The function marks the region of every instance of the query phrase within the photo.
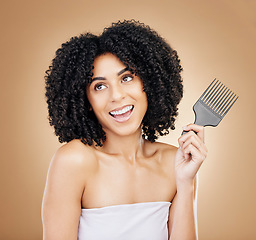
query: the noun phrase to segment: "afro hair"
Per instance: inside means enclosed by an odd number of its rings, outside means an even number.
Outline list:
[[[48,118],[51,126],[54,126],[56,136],[58,136],[60,142],[68,142],[74,139],[79,139],[85,144],[92,145],[94,141],[98,146],[103,146],[106,136],[93,111],[90,111],[90,104],[86,95],[86,86],[91,83],[93,75],[93,64],[96,57],[106,53],[111,53],[118,57],[123,64],[131,69],[139,76],[143,83],[143,87],[148,99],[148,108],[142,122],[143,137],[153,143],[160,136],[168,134],[170,129],[175,130],[174,121],[179,112],[177,107],[183,95],[183,87],[181,75],[182,68],[176,51],[172,49],[168,43],[155,31],[148,26],[135,20],[125,20],[114,23],[109,27],[104,28],[103,32],[98,36],[91,33],[86,33],[79,36],[73,37],[58,49],[50,67],[46,72],[45,79],[46,96],[48,107]]]

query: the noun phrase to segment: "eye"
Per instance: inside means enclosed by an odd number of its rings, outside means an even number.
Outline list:
[[[133,80],[133,76],[131,75],[125,75],[122,79],[123,82],[128,82]]]
[[[106,86],[101,83],[98,84],[97,83],[94,87],[94,90],[97,91],[98,91],[102,90],[106,88]]]

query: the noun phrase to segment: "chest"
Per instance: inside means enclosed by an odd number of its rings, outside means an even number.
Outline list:
[[[148,160],[138,164],[130,164],[120,161],[115,160],[111,161],[99,161],[97,170],[87,182],[85,190],[82,199],[82,208],[92,208],[129,203],[140,202],[171,201],[174,196],[176,191],[173,173],[171,167],[161,162],[157,161],[157,159],[148,159]]]

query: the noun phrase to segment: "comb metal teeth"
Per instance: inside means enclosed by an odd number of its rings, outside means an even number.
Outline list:
[[[239,97],[235,94],[223,84],[218,80],[215,78],[213,81],[204,92],[201,96],[200,99],[202,102],[216,114],[220,117],[223,118],[227,113],[233,105],[238,98]]]

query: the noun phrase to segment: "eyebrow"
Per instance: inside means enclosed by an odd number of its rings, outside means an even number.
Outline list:
[[[117,73],[117,76],[119,76],[123,73],[129,70],[130,72],[130,68],[128,67],[127,67],[123,69]],[[91,79],[93,80],[91,82],[95,81],[96,80],[106,80],[106,78],[104,77],[96,77]]]

